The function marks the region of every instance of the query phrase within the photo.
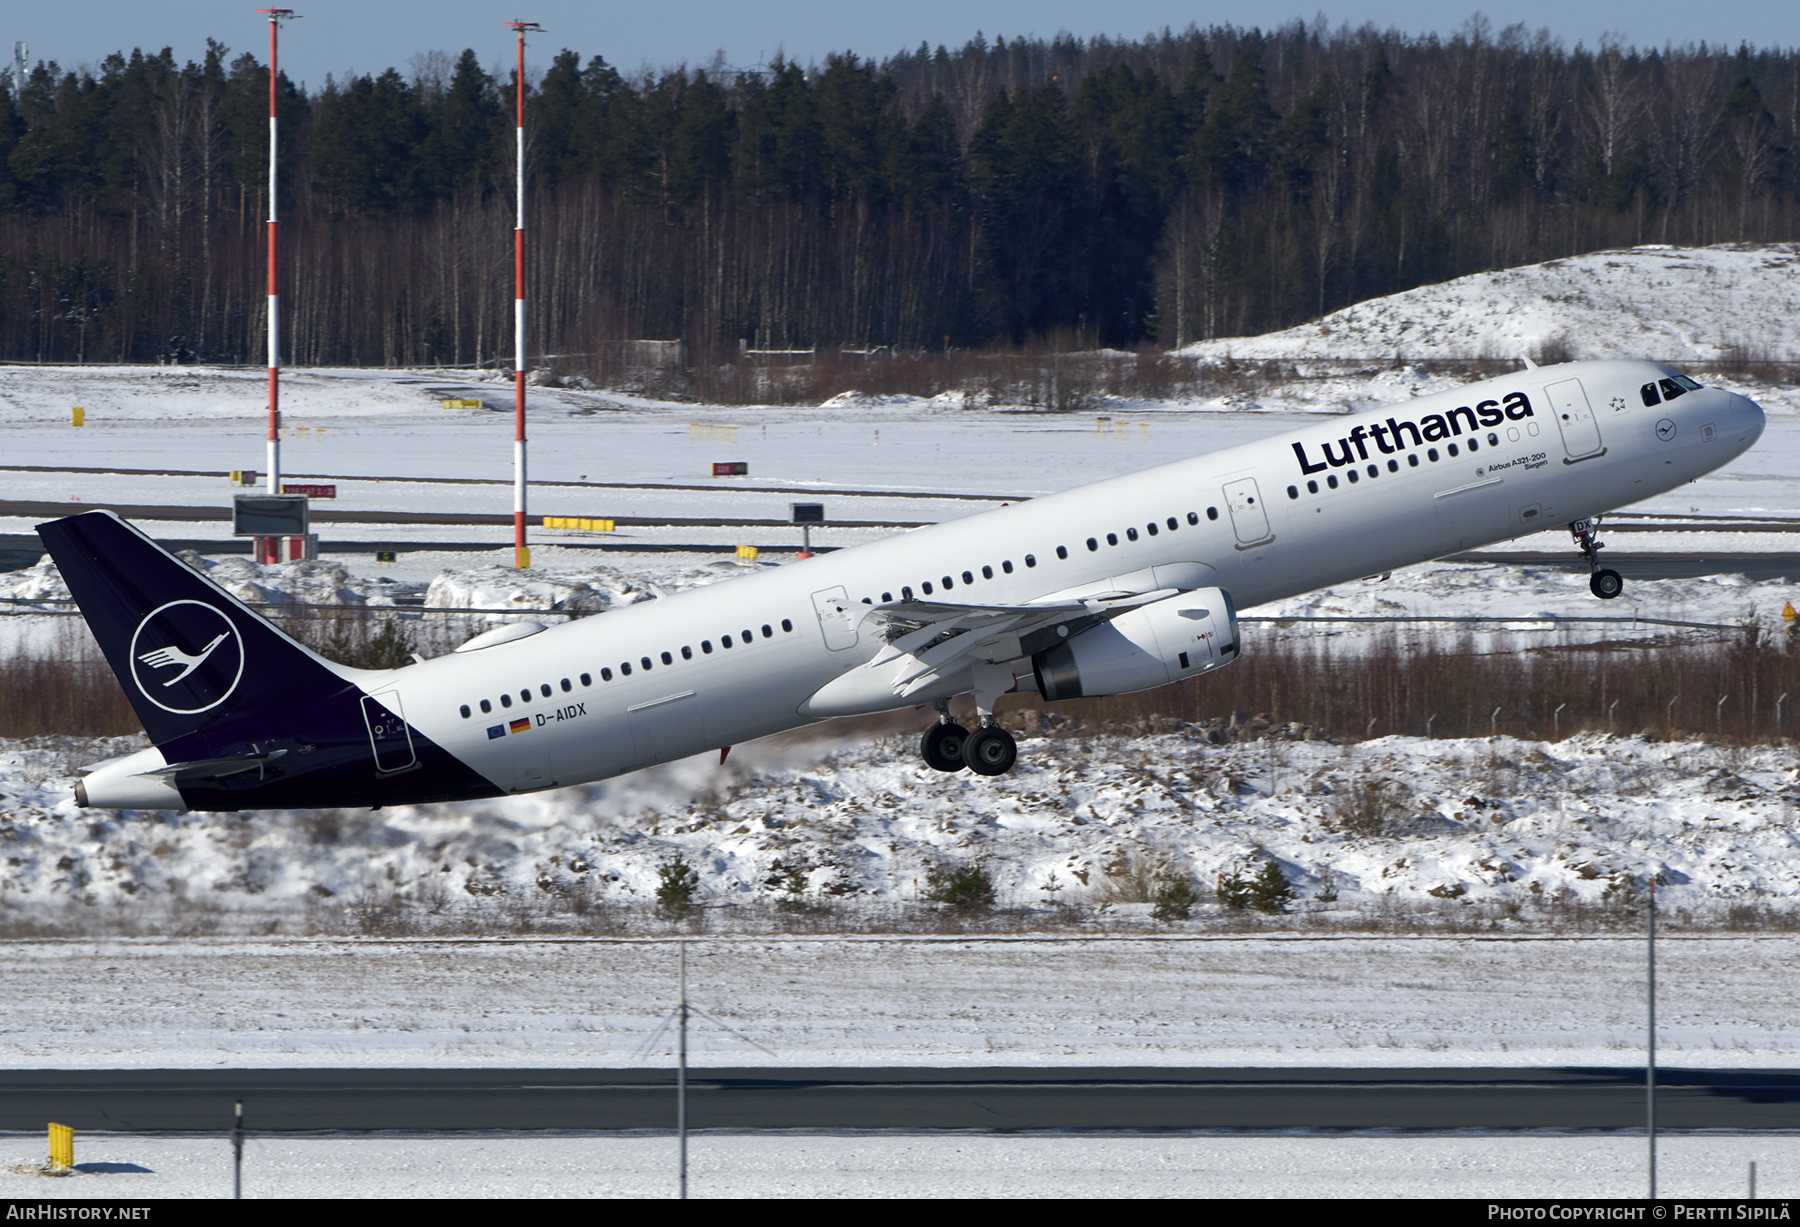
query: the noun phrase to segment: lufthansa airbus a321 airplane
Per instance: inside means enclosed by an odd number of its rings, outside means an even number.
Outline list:
[[[1620,575],[1600,566],[1593,517],[1693,481],[1742,454],[1761,436],[1765,418],[1757,403],[1645,361],[1604,361],[1534,368],[1383,409],[1324,420],[1296,431],[550,628],[524,622],[483,633],[450,654],[387,672],[334,665],[290,638],[112,514],[95,510],[37,528],[149,734],[154,747],[98,766],[76,786],[77,802],[90,807],[232,811],[276,807],[375,806],[485,798],[592,781],[834,717],[934,704],[939,718],[922,739],[928,766],[998,776],[1014,764],[1015,740],[992,719],[1000,696],[1022,690],[1053,700],[1141,691],[1226,666],[1241,653],[1236,610],[1566,523],[1589,562],[1596,596],[1618,596]],[[972,692],[980,724],[971,731],[950,720],[949,700]]]

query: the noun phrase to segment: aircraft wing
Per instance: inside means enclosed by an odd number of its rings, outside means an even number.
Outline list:
[[[863,622],[877,628],[881,645],[864,669],[879,670],[892,665],[887,681],[896,697],[903,699],[942,678],[973,666],[994,665],[1038,652],[1060,640],[1142,605],[1178,594],[1178,588],[1164,588],[1146,592],[1110,591],[1016,605],[991,605],[915,600],[890,602],[865,611]]]

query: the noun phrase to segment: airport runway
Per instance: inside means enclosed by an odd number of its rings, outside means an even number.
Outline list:
[[[1134,1067],[1043,1069],[708,1069],[689,1074],[689,1125],[695,1129],[1099,1130],[1120,1131],[1295,1130],[1637,1130],[1645,1123],[1642,1069],[1190,1069]],[[249,1127],[263,1131],[665,1130],[675,1127],[673,1070],[297,1070],[241,1071],[0,1071],[0,1131],[36,1131],[52,1120],[80,1131],[219,1132],[229,1127],[234,1100],[243,1099]],[[1800,1130],[1800,1070],[1700,1071],[1658,1071],[1658,1129],[1775,1131]]]

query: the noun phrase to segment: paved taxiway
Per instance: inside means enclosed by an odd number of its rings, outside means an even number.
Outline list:
[[[689,1074],[689,1124],[694,1129],[1104,1130],[1123,1131],[1287,1130],[1629,1130],[1642,1128],[1646,1106],[1641,1068],[1458,1069],[1200,1069],[1117,1067],[1040,1070],[1014,1068],[704,1069]],[[242,1099],[253,1127],[271,1131],[660,1130],[674,1126],[674,1072],[668,1069],[568,1070],[299,1070],[0,1071],[0,1130],[41,1130],[50,1119],[82,1131],[219,1131],[229,1125],[234,1100]],[[1667,1070],[1658,1072],[1659,1129],[1800,1131],[1800,1070]]]

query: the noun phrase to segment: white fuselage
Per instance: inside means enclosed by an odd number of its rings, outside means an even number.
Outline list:
[[[840,686],[817,702],[820,690],[870,661],[878,635],[866,612],[899,599],[1013,606],[1096,585],[1150,590],[1154,568],[1177,568],[1191,586],[1223,587],[1244,608],[1595,515],[1680,486],[1742,454],[1762,432],[1763,413],[1748,399],[1707,387],[1649,406],[1639,390],[1674,373],[1645,362],[1594,362],[1531,370],[1369,412],[1325,419],[1286,435],[1197,457],[572,622],[523,639],[383,673],[356,674],[358,684],[502,790],[520,791],[592,780],[770,734],[832,715],[915,706],[972,689],[968,669],[900,699],[890,690]]]

